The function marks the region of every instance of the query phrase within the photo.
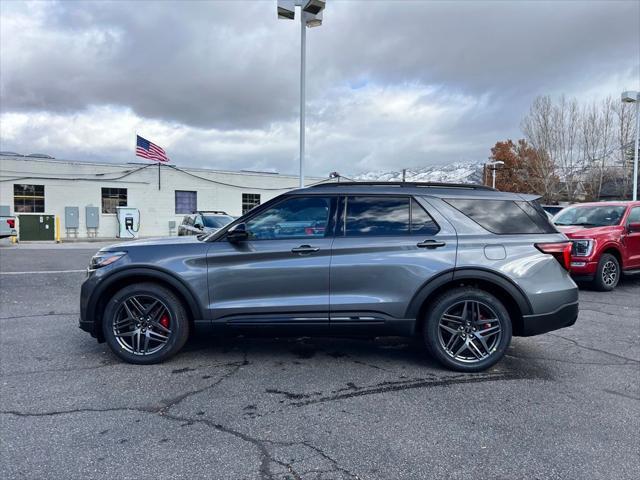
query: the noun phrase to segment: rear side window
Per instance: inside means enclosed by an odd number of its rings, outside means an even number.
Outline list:
[[[415,199],[408,197],[374,196],[351,196],[346,198],[346,224],[345,235],[350,236],[389,236],[413,234],[424,235],[433,235],[439,231],[439,227],[432,218]]]
[[[535,202],[500,200],[466,199],[445,199],[445,201],[490,232],[498,234],[527,234],[556,233],[556,229],[552,225]]]
[[[346,201],[346,227],[345,232],[347,236],[391,236],[409,233],[409,197],[388,197],[374,196],[368,197],[362,196],[360,197],[348,197]]]

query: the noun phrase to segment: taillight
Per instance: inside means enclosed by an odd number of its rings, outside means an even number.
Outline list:
[[[6,220],[9,227],[9,228],[14,229],[15,227],[15,219],[8,219]]]
[[[543,253],[553,255],[563,267],[568,271],[570,270],[571,258],[571,253],[572,243],[568,241],[566,242],[542,243],[536,243],[535,247]]]

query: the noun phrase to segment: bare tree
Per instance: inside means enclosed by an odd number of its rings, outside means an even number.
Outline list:
[[[616,176],[613,168],[609,168],[612,163],[611,159],[615,149],[614,144],[614,120],[613,101],[610,96],[599,102],[594,101],[590,104],[585,106],[581,113],[580,132],[581,151],[583,158],[582,166],[583,170],[582,177],[586,195],[588,200],[596,200],[600,198],[605,177],[609,181]]]
[[[633,162],[633,155],[635,132],[634,107],[632,104],[620,102],[614,102],[612,107],[615,120],[614,140],[617,154],[614,160],[617,167],[620,172],[618,180],[620,185],[620,198],[628,198],[632,190]]]

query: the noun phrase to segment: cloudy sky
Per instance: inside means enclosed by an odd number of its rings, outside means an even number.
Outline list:
[[[299,77],[299,22],[277,20],[275,0],[254,1],[18,2],[0,2],[0,149],[24,153],[43,152],[65,159],[132,162],[136,132],[165,147],[175,165],[232,169],[255,169],[297,172]],[[521,136],[519,123],[535,96],[568,94],[587,100],[619,95],[623,89],[640,89],[640,1],[596,1],[466,2],[328,0],[322,27],[308,30],[307,91],[308,173],[324,176],[334,169],[344,174],[426,165],[485,160],[496,140]]]

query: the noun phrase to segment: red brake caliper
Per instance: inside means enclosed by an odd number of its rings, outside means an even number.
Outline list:
[[[165,314],[163,314],[159,322],[163,327],[168,328],[169,326],[170,321],[168,316],[165,312]]]

